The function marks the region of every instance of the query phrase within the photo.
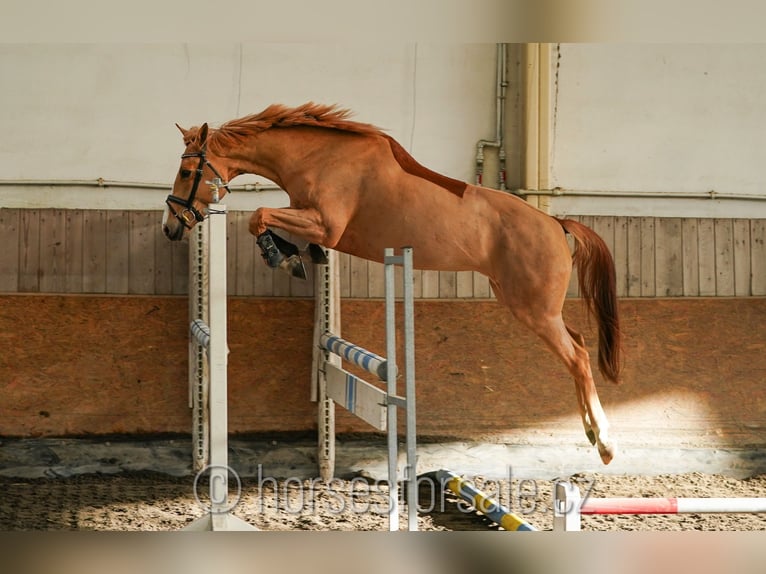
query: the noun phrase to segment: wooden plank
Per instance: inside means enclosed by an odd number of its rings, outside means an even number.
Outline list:
[[[169,240],[162,231],[160,222],[161,220],[161,212],[155,212],[154,224],[153,228],[154,236],[154,285],[155,293],[161,295],[174,294],[174,245],[187,242],[174,242]],[[187,256],[187,271],[188,269],[188,254]]]
[[[116,210],[107,212],[106,220],[106,292],[112,294],[126,294],[129,290],[129,247],[130,215],[129,211]]]
[[[449,299],[456,298],[457,294],[457,287],[456,272],[452,271],[439,271],[439,299]]]
[[[370,261],[368,262],[367,275],[369,292],[368,296],[372,298],[381,298],[385,296],[384,267],[382,263]]]
[[[734,262],[733,239],[733,227],[732,220],[724,219],[714,219],[716,286],[716,296],[734,296]]]
[[[40,211],[35,209],[21,210],[19,224],[20,228],[19,245],[19,275],[18,288],[19,292],[39,292],[40,242],[39,232],[40,218]]]
[[[66,241],[66,217],[63,209],[42,209],[40,213],[39,223],[40,227],[39,235],[40,239],[39,286],[41,292],[52,293],[65,293],[66,253],[67,248]]]
[[[628,297],[637,297],[641,296],[641,226],[642,218],[638,217],[628,217],[627,226],[628,243],[627,252],[628,279],[627,290]]]
[[[422,298],[422,270],[417,270],[413,269],[413,298],[417,299]]]
[[[682,239],[682,270],[683,292],[684,296],[699,296],[699,264],[698,241],[698,220],[693,218],[686,218],[682,220],[682,228],[681,233]]]
[[[613,257],[614,257],[615,247],[615,216],[593,216],[592,228],[604,241]]]
[[[368,272],[368,261],[355,256],[351,256],[350,261],[350,297],[355,298],[367,298],[369,295]]]
[[[489,283],[489,279],[485,276],[478,272],[472,272],[473,280],[473,294],[474,298],[492,298],[493,296]]]
[[[189,286],[189,243],[185,241],[174,242],[166,241],[171,244],[172,256],[172,294],[188,294]]]
[[[83,217],[83,273],[82,290],[86,293],[106,293],[107,251],[106,239],[107,221],[107,212],[100,210],[85,210]]]
[[[10,209],[2,208],[0,211],[0,243],[3,247],[0,251],[0,292],[16,292],[19,288],[19,231],[20,211],[17,209]]]
[[[615,263],[616,279],[616,289],[618,297],[626,297],[628,293],[629,272],[628,271],[628,217],[614,217],[614,249],[613,254]]]
[[[327,396],[340,405],[378,430],[386,431],[387,422],[386,393],[370,383],[334,365],[326,363]]]
[[[227,253],[227,295],[235,295],[237,291],[237,286],[238,272],[237,268],[238,252],[238,221],[237,212],[227,213],[227,245],[226,249]]]
[[[747,296],[751,295],[751,250],[750,221],[745,219],[736,219],[732,220],[733,232],[734,279],[734,291],[736,296]]]
[[[439,298],[439,271],[425,270],[421,274],[421,298]]]
[[[348,254],[338,252],[337,257],[338,265],[339,269],[340,295],[341,298],[347,298],[351,296],[351,256]]]
[[[715,296],[716,292],[716,263],[714,229],[714,221],[711,219],[700,219],[698,223],[698,249],[699,271],[699,296]]]
[[[656,295],[655,264],[656,266],[655,219],[650,217],[641,219],[641,244],[640,267],[641,271],[640,294],[643,297],[652,297]]]
[[[229,256],[234,266],[234,283],[229,290],[229,293],[239,296],[251,296],[255,294],[255,285],[259,280],[258,291],[259,296],[263,294],[264,283],[268,285],[268,294],[271,295],[271,283],[273,274],[266,264],[259,269],[260,274],[256,277],[253,255],[253,249],[255,245],[255,239],[249,232],[249,220],[250,216],[247,212],[239,211],[228,215],[231,233],[236,236],[236,253]],[[264,266],[269,274],[264,273]]]
[[[65,292],[70,293],[83,293],[83,210],[79,209],[65,211],[66,223],[66,227],[65,236],[66,240],[65,265]]]
[[[128,284],[128,292],[132,294],[153,294],[155,290],[154,278],[155,274],[155,229],[157,225],[156,213],[152,211],[143,210],[141,211],[131,211],[128,218],[129,222]]]
[[[766,219],[755,219],[751,221],[751,271],[752,275],[751,286],[751,292],[753,296],[762,296],[766,295]]]
[[[473,285],[473,272],[469,271],[458,271],[455,276],[456,287],[455,288],[457,298],[474,298]]]
[[[668,297],[681,296],[683,292],[683,263],[682,226],[680,218],[657,218],[655,222],[655,251],[656,255],[655,268],[655,296]]]

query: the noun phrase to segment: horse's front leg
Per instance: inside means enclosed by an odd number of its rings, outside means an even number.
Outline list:
[[[249,223],[249,230],[256,238],[264,259],[271,268],[280,268],[297,277],[306,279],[306,272],[297,246],[270,231],[269,227],[277,228],[305,239],[310,242],[309,253],[313,262],[318,263],[327,263],[326,254],[317,244],[326,242],[329,234],[320,214],[316,209],[277,208],[259,208],[253,214]]]

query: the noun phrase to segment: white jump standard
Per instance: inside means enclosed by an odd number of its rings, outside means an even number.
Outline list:
[[[202,472],[209,472],[209,513],[187,526],[186,530],[256,530],[253,526],[229,513],[236,501],[229,500],[228,432],[227,411],[227,367],[228,359],[227,328],[226,207],[217,204],[209,209],[209,216],[193,230],[190,246],[191,283],[190,288],[190,406],[193,410],[193,428],[194,470],[198,472],[195,482],[195,494],[197,494],[198,478]]]
[[[319,401],[319,469],[322,480],[330,480],[334,475],[334,404],[339,404],[378,430],[386,432],[388,449],[389,530],[399,530],[399,516],[397,408],[404,408],[406,415],[406,473],[408,508],[408,531],[417,530],[417,473],[414,357],[414,311],[412,285],[412,249],[404,247],[400,256],[395,256],[393,249],[386,249],[384,255],[386,327],[386,359],[339,337],[339,293],[336,274],[337,258],[335,252],[330,252],[328,265],[318,265],[317,282],[317,319],[315,329],[314,399]],[[405,397],[398,395],[397,388],[395,299],[394,271],[397,264],[403,267],[405,378]],[[385,391],[345,370],[340,365],[341,357],[353,363],[387,384]]]

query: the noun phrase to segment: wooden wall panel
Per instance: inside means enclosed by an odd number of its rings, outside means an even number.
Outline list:
[[[43,209],[0,209],[0,239],[4,248],[0,254],[0,293],[71,293],[184,295],[188,288],[188,242],[169,242],[162,233],[160,211],[110,211]],[[604,240],[615,258],[618,297],[741,297],[766,295],[766,220],[583,216],[571,217],[594,229]],[[231,212],[228,219],[227,281],[229,295],[264,297],[313,297],[313,270],[307,262],[308,282],[265,267],[258,247],[248,228],[249,212]],[[412,284],[416,299],[494,299],[488,279],[476,272],[415,271]],[[383,265],[340,254],[340,285],[342,298],[381,298],[385,295]],[[579,297],[578,278],[574,272],[566,296]],[[285,237],[305,248],[298,239]]]
[[[683,269],[682,222],[680,218],[669,218],[667,219],[658,219],[655,226],[655,295],[663,297],[683,296]]]
[[[751,220],[751,291],[753,296],[762,296],[766,295],[766,220]]]
[[[725,219],[715,219],[714,224],[715,262],[715,271],[716,283],[715,294],[719,296],[733,296],[735,292],[734,289],[734,274],[733,231],[732,221]]]
[[[2,247],[0,250],[0,292],[16,292],[19,288],[18,282],[19,274],[20,236],[19,230],[20,214],[18,210],[0,209],[0,244]]]
[[[188,317],[185,297],[117,296],[3,295],[0,299],[0,322],[19,326],[3,334],[6,347],[15,351],[0,356],[0,436],[189,433],[191,425],[187,391]],[[625,342],[623,385],[604,384],[596,371],[599,393],[620,444],[667,444],[722,447],[766,446],[766,403],[763,399],[764,341],[752,337],[766,322],[766,298],[674,299],[627,299],[620,302]],[[493,301],[419,301],[415,303],[418,430],[420,436],[529,442],[571,440],[583,448],[591,448],[582,431],[570,377],[544,344]],[[316,404],[309,401],[314,302],[307,299],[232,297],[229,303],[229,428],[231,433],[315,432]],[[373,351],[385,352],[384,304],[377,300],[344,300],[341,334]],[[594,322],[587,319],[580,301],[565,302],[566,322],[583,333],[595,363]],[[371,433],[371,428],[342,409],[337,410],[338,433]],[[466,353],[466,340],[483,342]]]
[[[84,258],[83,260],[84,230],[83,210],[65,210],[66,226],[65,234],[67,247],[65,253],[65,270],[64,291],[68,293],[79,293],[83,291]]]
[[[750,295],[752,290],[751,277],[751,247],[750,220],[736,219],[732,221],[733,229],[734,271],[734,294],[737,296],[746,296]]]
[[[108,211],[107,216],[106,235],[105,239],[106,247],[106,292],[116,294],[129,293],[129,259],[130,251],[129,234],[130,230],[129,221],[130,211]]]
[[[699,273],[698,228],[698,223],[696,219],[686,219],[682,221],[682,236],[681,240],[682,244],[683,296],[698,296],[700,291]]]
[[[133,294],[155,294],[155,260],[153,256],[155,252],[155,222],[151,212],[142,211],[128,213],[129,231],[128,268],[128,293]]]
[[[40,223],[39,210],[34,209],[30,210],[23,210],[20,214],[19,230],[20,234],[19,245],[18,290],[22,292],[39,292],[39,276],[41,268],[40,261],[40,246],[39,229]]]

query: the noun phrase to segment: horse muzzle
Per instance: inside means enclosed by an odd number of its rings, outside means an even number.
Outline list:
[[[185,227],[181,225],[174,221],[175,225],[170,225],[166,223],[162,225],[163,233],[168,239],[172,241],[178,241],[182,239],[184,235]]]

